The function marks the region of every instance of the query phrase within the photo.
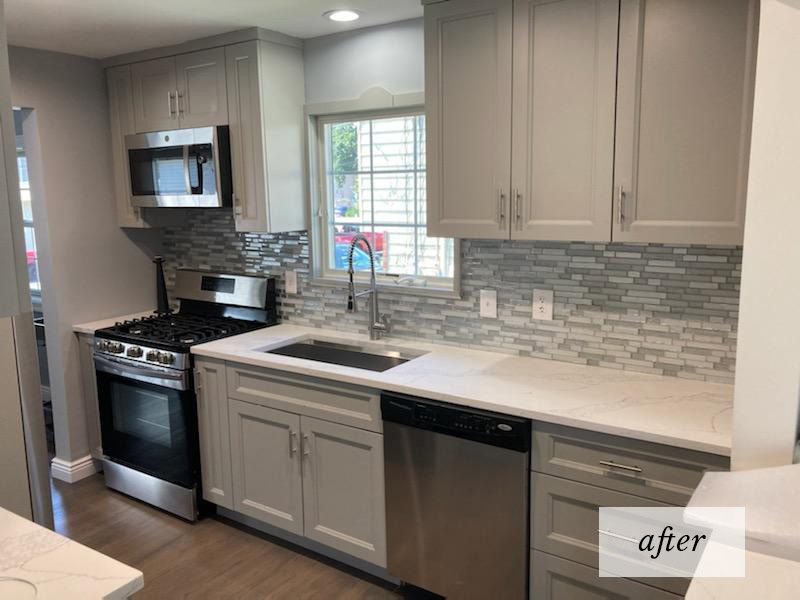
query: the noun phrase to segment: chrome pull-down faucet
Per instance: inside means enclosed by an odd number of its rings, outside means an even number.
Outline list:
[[[357,299],[363,296],[370,296],[368,323],[370,339],[375,340],[379,339],[381,335],[389,331],[389,326],[387,318],[379,312],[378,292],[373,249],[367,237],[361,233],[357,233],[350,242],[348,257],[348,269],[349,283],[347,307],[348,312],[354,313],[358,312]],[[362,242],[369,254],[371,274],[369,289],[356,293],[354,278],[353,257],[355,247],[358,242]]]

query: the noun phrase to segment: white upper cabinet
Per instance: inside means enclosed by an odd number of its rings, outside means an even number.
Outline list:
[[[622,0],[620,35],[614,240],[624,241],[679,243],[742,244],[752,105],[753,62],[757,6],[756,0]]]
[[[223,125],[228,123],[228,115],[224,47],[132,64],[131,68],[135,122],[136,133],[175,129]]]
[[[114,183],[114,194],[117,211],[117,222],[120,227],[137,228],[148,227],[147,223],[142,219],[141,208],[131,206],[129,187],[129,165],[125,143],[125,136],[135,132],[131,69],[129,65],[118,66],[106,70],[109,106]]]
[[[224,48],[216,48],[210,50],[181,55],[175,57],[177,78],[177,104],[180,127],[187,128],[223,125],[228,124],[228,113]]]
[[[611,233],[611,213],[610,206],[613,177],[615,94],[619,0],[516,0],[514,4],[514,48],[511,216],[511,238],[517,239],[609,241]]]
[[[131,71],[133,90],[133,100],[135,120],[135,129],[137,133],[175,129],[179,127],[178,123],[177,94],[177,82],[174,56],[166,58],[132,64]]]
[[[433,236],[488,238],[509,238],[509,195],[511,160],[511,88],[512,66],[512,0],[458,0],[425,6],[425,57],[427,173],[427,234]]]
[[[263,41],[251,41],[225,47],[235,220],[237,231],[279,232],[307,229],[303,175],[304,167],[304,122],[303,109],[305,97],[302,50],[296,47]]]

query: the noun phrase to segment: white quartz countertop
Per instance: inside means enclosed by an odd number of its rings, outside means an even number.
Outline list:
[[[0,598],[13,598],[17,600],[75,600],[124,599],[143,588],[143,574],[139,571],[34,523],[0,507]]]
[[[193,354],[254,366],[269,368],[412,395],[519,416],[722,455],[730,455],[733,386],[716,384],[481,351],[393,338],[371,342],[363,335],[283,324],[194,346]],[[272,348],[310,336],[335,341],[352,341],[426,351],[425,355],[382,373],[266,353],[264,349]]]
[[[689,511],[693,507],[724,506],[744,506],[746,519],[746,531],[745,578],[693,578],[685,600],[749,600],[756,598],[767,600],[785,600],[797,598],[797,582],[800,577],[800,507],[797,502],[797,493],[800,488],[800,464],[730,472],[709,472],[704,475],[689,504]],[[709,523],[713,526],[724,526],[724,523]]]
[[[96,330],[112,326],[117,322],[153,315],[155,309],[150,310],[126,315],[118,316],[111,318],[101,319],[96,321],[72,325],[74,333],[94,334]]]

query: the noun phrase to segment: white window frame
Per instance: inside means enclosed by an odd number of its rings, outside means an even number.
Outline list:
[[[425,114],[421,94],[408,94],[393,96],[382,90],[373,89],[359,100],[337,102],[306,106],[309,143],[310,209],[310,229],[312,282],[318,285],[345,286],[347,281],[347,273],[328,266],[325,249],[329,220],[327,201],[324,126],[331,123],[373,119],[404,115]],[[424,277],[426,285],[416,285],[407,282],[399,283],[403,275],[377,273],[378,289],[383,293],[409,294],[450,298],[460,298],[460,241],[454,238],[453,278]],[[359,271],[355,275],[356,281],[366,284],[369,280],[369,272]],[[369,100],[365,102],[364,98],[369,95]]]

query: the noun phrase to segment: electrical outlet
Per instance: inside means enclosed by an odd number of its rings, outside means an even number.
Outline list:
[[[547,290],[533,289],[532,316],[533,320],[553,320],[553,312],[554,294],[552,290]]]
[[[497,318],[497,294],[496,290],[480,290],[480,316],[487,318]]]
[[[297,272],[293,270],[289,270],[285,272],[285,285],[287,294],[297,294]]]

